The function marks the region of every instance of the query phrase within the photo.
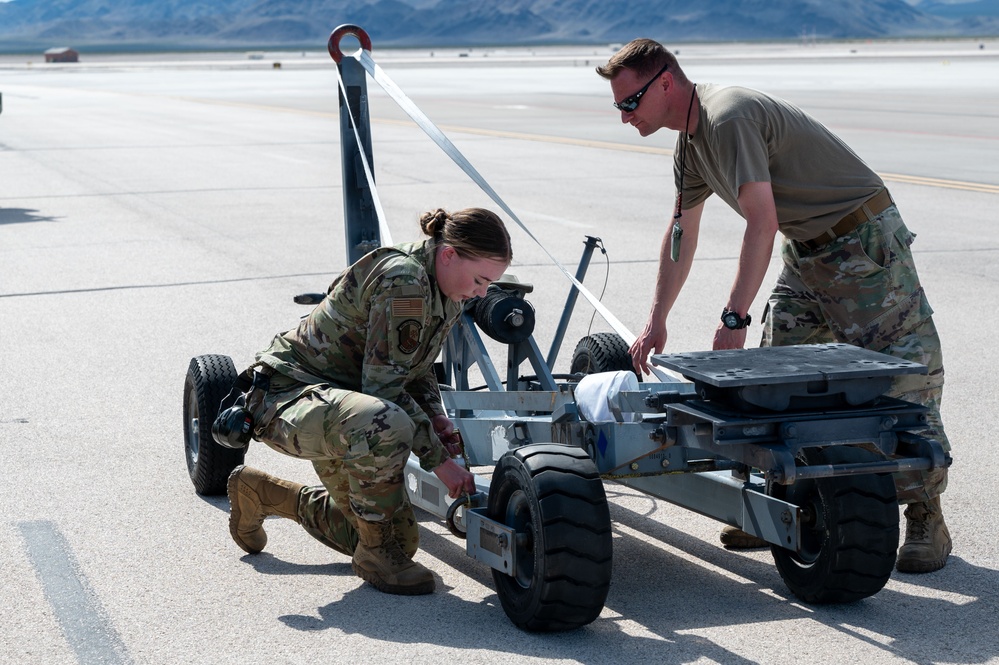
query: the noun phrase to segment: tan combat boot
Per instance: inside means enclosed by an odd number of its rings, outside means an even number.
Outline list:
[[[734,526],[727,526],[722,529],[719,537],[722,544],[728,549],[755,549],[767,547],[771,544],[759,537],[750,534]]]
[[[942,514],[940,497],[938,496],[929,501],[909,504],[904,513],[907,520],[905,540],[898,553],[896,567],[900,572],[915,573],[924,573],[939,570],[944,566],[952,548],[952,542]]]
[[[402,595],[419,595],[434,592],[435,580],[430,570],[420,564],[409,559],[395,537],[391,521],[371,522],[359,518],[357,521],[359,541],[353,555],[352,568],[357,575],[383,592]]]
[[[275,477],[254,468],[239,466],[230,475],[227,485],[227,491],[230,502],[230,532],[237,545],[247,553],[256,554],[263,550],[267,541],[267,536],[262,526],[265,517],[271,515],[283,517],[299,522],[298,510],[300,495],[305,486]]]

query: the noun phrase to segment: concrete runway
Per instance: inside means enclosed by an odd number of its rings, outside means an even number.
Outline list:
[[[745,84],[785,96],[828,124],[884,176],[916,240],[914,251],[945,347],[948,378],[943,413],[956,458],[943,502],[955,549],[945,570],[925,576],[895,574],[880,594],[852,605],[807,607],[785,589],[768,551],[733,553],[720,548],[714,521],[608,483],[615,534],[614,578],[606,608],[596,623],[566,634],[524,634],[506,620],[490,576],[437,521],[424,513],[420,559],[440,577],[433,597],[402,598],[383,595],[353,576],[348,559],[323,547],[289,521],[268,520],[269,545],[263,554],[246,557],[228,537],[228,500],[195,495],[184,464],[181,387],[191,356],[224,352],[240,367],[304,313],[291,296],[323,289],[344,264],[335,69],[324,53],[165,57],[84,57],[79,65],[56,66],[7,55],[0,62],[0,411],[0,593],[5,609],[0,628],[1,663],[497,663],[999,663],[999,518],[994,446],[999,408],[995,383],[999,266],[999,42],[880,43],[680,46],[680,60],[693,80]],[[595,258],[586,283],[633,332],[645,325],[659,247],[673,197],[670,132],[642,140],[611,106],[609,86],[592,71],[612,53],[606,48],[379,53],[373,57],[451,138],[553,254],[573,270],[588,234],[602,237],[608,256]],[[379,90],[370,90],[378,187],[396,241],[417,238],[417,214],[433,207],[494,206]],[[734,273],[743,222],[714,199],[705,212],[697,262],[670,321],[670,351],[707,349]],[[521,230],[512,229],[517,277],[535,284],[539,344],[547,349],[569,285]],[[300,482],[313,482],[311,466],[257,445],[248,452],[247,462]],[[581,303],[566,339],[561,365],[587,330],[609,329]]]

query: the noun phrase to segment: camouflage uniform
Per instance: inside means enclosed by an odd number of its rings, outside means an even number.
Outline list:
[[[250,403],[256,421],[255,437],[279,452],[311,461],[324,487],[304,490],[299,505],[299,518],[307,531],[327,545],[351,554],[357,543],[356,519],[393,522],[397,539],[410,556],[418,545],[418,527],[403,486],[403,469],[411,451],[418,456],[422,467],[431,471],[449,457],[431,425],[431,417],[444,414],[433,365],[462,307],[442,294],[435,280],[435,244],[429,240],[374,250],[347,269],[330,286],[327,297],[296,328],[275,337],[269,348],[257,355],[257,360],[275,370],[267,392]]]
[[[814,252],[809,252],[800,244],[785,238],[780,249],[784,267],[770,296],[761,345],[766,346],[836,342],[845,342],[923,364],[930,368],[927,375],[897,376],[888,395],[928,406],[928,428],[920,433],[941,443],[947,451],[951,449],[939,415],[944,375],[942,352],[931,309],[919,281],[910,248],[915,236],[907,228],[893,204],[875,218]],[[926,501],[940,494],[946,487],[946,468],[931,471],[898,473],[895,477],[899,503],[910,503]]]
[[[929,427],[921,433],[950,448],[940,420],[940,404],[944,375],[940,342],[909,249],[915,236],[907,229],[893,203],[846,234],[808,252],[816,238],[826,237],[845,216],[864,209],[884,190],[884,182],[846,144],[802,110],[778,98],[745,87],[698,84],[696,90],[700,102],[697,129],[693,135],[679,134],[674,155],[674,178],[685,209],[693,208],[715,193],[740,215],[739,188],[749,182],[770,182],[782,241],[783,270],[768,302],[769,316],[765,316],[762,345],[781,345],[844,342],[922,363],[929,367],[929,375],[897,377],[889,394],[927,406]],[[938,495],[946,486],[946,469],[895,475],[900,503],[923,502]]]

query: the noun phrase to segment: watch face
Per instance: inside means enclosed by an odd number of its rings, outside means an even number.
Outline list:
[[[728,328],[732,329],[736,329],[738,325],[738,319],[736,315],[732,314],[728,314],[723,317],[723,324]]]

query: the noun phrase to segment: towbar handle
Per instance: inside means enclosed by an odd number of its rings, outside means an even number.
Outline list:
[[[351,35],[359,40],[362,50],[371,51],[372,47],[372,43],[370,37],[363,29],[356,25],[352,24],[343,24],[334,29],[329,38],[328,43],[328,50],[333,60],[338,64],[342,61],[343,54],[340,48],[340,41],[344,36]]]
[[[911,458],[894,461],[883,461],[849,464],[838,464],[807,466],[797,467],[795,473],[795,481],[810,479],[846,476],[864,475],[874,473],[889,473],[933,469],[933,461],[923,458]]]

